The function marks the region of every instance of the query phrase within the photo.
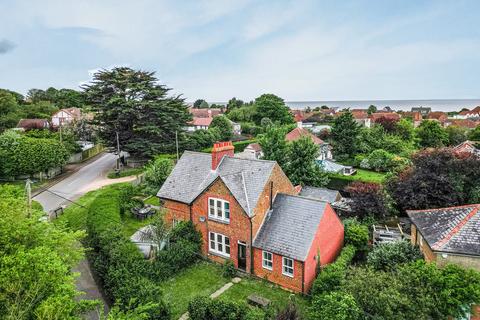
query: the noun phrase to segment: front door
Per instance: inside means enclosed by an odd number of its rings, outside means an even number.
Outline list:
[[[238,242],[238,269],[245,271],[246,269],[246,244],[243,242]]]

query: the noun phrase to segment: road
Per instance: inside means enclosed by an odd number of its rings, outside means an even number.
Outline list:
[[[67,206],[71,204],[70,200],[74,200],[78,198],[89,191],[94,190],[106,185],[113,183],[128,181],[133,179],[129,177],[111,180],[106,177],[107,173],[115,166],[116,160],[116,156],[109,153],[105,153],[94,161],[80,168],[80,169],[69,176],[51,187],[35,196],[33,199],[39,202],[43,207],[44,211],[49,213],[53,210],[58,208],[63,205]]]
[[[134,180],[134,177],[128,177],[117,179],[107,179],[107,173],[115,166],[116,160],[116,156],[112,154],[106,153],[93,161],[85,165],[79,165],[75,168],[73,173],[47,189],[49,191],[43,191],[32,198],[37,201],[42,205],[45,212],[49,213],[53,210],[63,205],[67,206],[71,204],[71,200],[75,200],[88,192],[109,184]],[[99,299],[104,305],[104,313],[108,312],[107,306],[93,277],[88,261],[84,258],[73,271],[81,273],[76,282],[77,289],[85,293],[82,299]],[[99,310],[95,310],[86,315],[86,319],[90,319],[94,320],[99,319]]]

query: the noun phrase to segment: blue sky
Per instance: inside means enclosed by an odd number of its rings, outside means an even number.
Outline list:
[[[173,88],[175,93],[182,93],[189,101],[204,97],[208,101],[225,101],[234,96],[248,101],[265,92],[275,93],[288,100],[320,100],[480,98],[480,27],[478,20],[480,1],[422,1],[418,0],[362,1],[232,1],[84,0],[80,1],[58,0],[0,0],[0,87],[26,92],[30,88],[64,87],[75,88],[89,79],[95,70],[121,65],[155,71],[161,82]]]

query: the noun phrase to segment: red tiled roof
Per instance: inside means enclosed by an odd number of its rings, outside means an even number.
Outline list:
[[[202,109],[190,108],[189,110],[191,114],[195,117],[203,118],[207,118],[216,116],[222,114],[222,113],[221,109],[211,109],[213,108],[206,109]]]
[[[455,126],[466,128],[470,128],[473,129],[477,127],[478,123],[472,120],[468,119],[453,119],[451,120],[450,121],[450,125]]]
[[[433,119],[441,121],[448,119],[448,115],[444,112],[438,111],[433,111],[428,114],[427,119]]]
[[[355,109],[351,111],[352,114],[355,119],[364,119],[368,118],[368,114],[367,111],[358,109]]]
[[[374,122],[381,118],[385,118],[391,120],[398,120],[400,119],[400,115],[396,113],[392,112],[378,112],[376,113],[372,113],[370,116],[371,118]]]
[[[22,119],[17,123],[17,128],[32,129],[41,129],[48,128],[50,125],[49,121],[45,119]]]
[[[211,123],[213,119],[212,117],[207,117],[209,118],[203,117],[194,117],[190,124],[197,126],[209,126]]]
[[[290,142],[295,141],[299,139],[304,136],[311,137],[314,143],[318,145],[322,144],[325,142],[319,138],[311,133],[311,132],[303,128],[295,128],[286,135],[285,139]]]

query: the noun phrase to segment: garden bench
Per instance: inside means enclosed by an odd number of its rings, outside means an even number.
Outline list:
[[[258,296],[254,294],[252,294],[247,297],[247,299],[248,303],[254,306],[258,306],[264,308],[268,307],[270,305],[271,301],[268,299]]]

